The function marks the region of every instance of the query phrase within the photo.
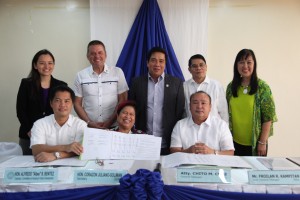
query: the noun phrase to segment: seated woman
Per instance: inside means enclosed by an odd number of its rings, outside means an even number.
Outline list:
[[[116,131],[128,134],[145,134],[143,131],[135,129],[134,127],[136,114],[135,102],[133,101],[127,100],[122,102],[118,105],[117,112],[117,126],[111,129],[112,131]]]

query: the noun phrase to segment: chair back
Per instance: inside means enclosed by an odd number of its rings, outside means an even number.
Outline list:
[[[12,142],[0,142],[0,157],[4,156],[19,155],[23,155],[22,149],[21,148],[19,144]]]

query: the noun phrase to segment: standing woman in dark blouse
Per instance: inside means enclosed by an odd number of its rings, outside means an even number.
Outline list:
[[[43,49],[36,53],[34,57],[33,57],[31,70],[27,78],[23,78],[20,85],[17,97],[17,116],[20,122],[19,137],[20,138],[19,143],[22,148],[24,155],[31,155],[32,153],[30,147],[29,149],[30,143],[31,129],[35,121],[48,115],[53,114],[53,110],[50,106],[49,99],[49,93],[52,88],[61,85],[68,85],[64,82],[56,79],[52,77],[52,73],[54,68],[55,62],[54,57],[50,51]]]

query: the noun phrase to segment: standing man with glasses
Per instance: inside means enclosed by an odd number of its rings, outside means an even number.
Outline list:
[[[211,115],[218,116],[222,119],[228,123],[229,119],[228,108],[224,89],[218,81],[211,79],[206,75],[207,71],[207,66],[205,58],[201,54],[196,54],[190,58],[188,63],[189,67],[189,71],[192,75],[192,78],[184,82],[183,87],[184,87],[185,103],[185,112],[187,117],[192,115],[189,108],[190,102],[190,96],[198,91],[203,91],[209,94],[211,98]]]

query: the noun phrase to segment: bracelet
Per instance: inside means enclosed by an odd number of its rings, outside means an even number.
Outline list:
[[[267,145],[267,142],[263,143],[265,142],[258,141],[259,144],[263,145]]]

